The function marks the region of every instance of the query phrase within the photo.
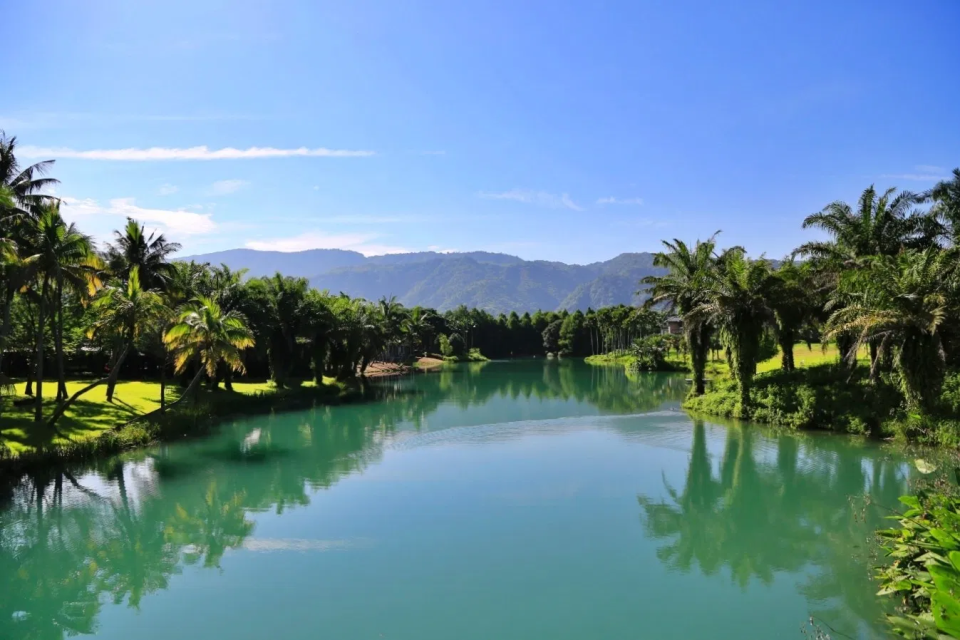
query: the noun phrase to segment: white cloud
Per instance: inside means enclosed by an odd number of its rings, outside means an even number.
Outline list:
[[[175,210],[150,209],[136,206],[134,198],[118,198],[110,200],[108,206],[102,206],[94,199],[79,199],[71,197],[61,197],[64,217],[69,220],[92,216],[106,216],[127,217],[155,226],[162,232],[178,236],[204,234],[214,231],[216,226],[209,213],[203,214],[180,209]]]
[[[179,187],[171,184],[162,184],[158,190],[158,194],[163,196],[175,194],[179,191]]]
[[[947,168],[931,165],[917,165],[913,168],[917,171],[924,174],[943,174],[947,172]]]
[[[215,182],[209,187],[207,191],[208,195],[225,195],[234,193],[250,184],[246,181],[238,179],[229,179]]]
[[[632,205],[639,206],[643,204],[643,200],[639,197],[625,198],[619,198],[610,196],[612,197],[605,197],[597,199],[597,204],[602,205],[612,204],[615,205]]]
[[[497,193],[482,192],[477,195],[481,198],[503,200],[511,200],[527,204],[531,204],[549,208],[565,208],[577,211],[583,211],[584,209],[571,200],[568,194],[564,193],[559,195],[541,191],[537,191],[525,189],[514,189],[506,192]]]
[[[134,148],[116,149],[101,149],[84,151],[60,147],[39,147],[29,146],[18,147],[18,156],[25,158],[68,158],[92,160],[125,161],[209,160],[236,159],[254,159],[288,157],[363,157],[376,155],[374,151],[354,150],[341,150],[303,147],[286,149],[267,147],[251,147],[244,150],[230,147],[212,150],[205,146],[177,148],[154,147],[143,149]]]
[[[318,231],[311,231],[295,236],[262,240],[253,240],[246,243],[247,248],[264,251],[294,252],[315,249],[342,249],[356,251],[367,256],[410,252],[410,249],[369,242],[380,236],[376,234],[328,234]]]
[[[881,176],[882,178],[898,180],[904,180],[931,183],[949,179],[949,176],[944,175],[917,173],[907,173],[905,174],[885,174]]]

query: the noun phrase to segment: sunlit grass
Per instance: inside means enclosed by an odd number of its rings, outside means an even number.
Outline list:
[[[15,397],[3,396],[0,423],[0,443],[5,445],[15,454],[52,445],[73,443],[98,437],[105,431],[119,426],[160,407],[160,383],[155,381],[124,381],[118,382],[112,404],[106,401],[106,385],[95,388],[81,397],[52,429],[34,422],[34,405],[25,394],[25,381],[15,383]],[[276,392],[276,388],[271,381],[263,382],[237,382],[233,384],[234,392],[247,395]],[[56,380],[47,380],[44,384],[44,414],[47,418],[55,408]],[[183,390],[174,382],[167,384],[165,396],[168,403],[177,400]],[[90,383],[92,380],[67,381],[67,393],[71,395]],[[324,385],[338,385],[337,381],[331,378],[324,378]],[[302,386],[315,387],[315,382],[307,381]],[[211,393],[205,385],[200,393]]]

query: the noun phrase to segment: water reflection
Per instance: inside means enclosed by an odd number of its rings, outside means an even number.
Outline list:
[[[833,437],[803,438],[791,434],[763,433],[759,428],[726,425],[723,451],[718,457],[709,455],[707,427],[702,420],[694,420],[691,454],[684,483],[680,490],[663,481],[668,499],[643,495],[638,496],[645,531],[650,537],[668,541],[657,549],[658,560],[671,569],[683,572],[698,570],[706,575],[725,574],[744,591],[754,581],[770,586],[779,576],[803,576],[797,587],[811,605],[810,613],[850,637],[883,635],[880,605],[869,583],[869,568],[875,562],[872,532],[881,526],[885,507],[894,507],[905,487],[909,468],[898,458],[887,457],[877,448],[858,450],[849,440]],[[759,441],[764,447],[759,453],[754,447]]]
[[[677,406],[687,388],[682,377],[647,375],[632,380],[619,368],[590,368],[570,363],[544,361],[462,367],[425,376],[382,381],[374,385],[382,401],[264,417],[224,426],[215,437],[126,455],[89,466],[34,475],[4,489],[6,497],[0,516],[0,638],[51,640],[97,632],[97,619],[106,606],[139,607],[147,595],[170,588],[171,579],[190,566],[217,570],[231,549],[269,547],[274,541],[253,539],[258,512],[282,513],[308,505],[316,491],[330,488],[343,478],[377,465],[396,431],[447,429],[500,405],[499,419],[606,414],[633,414]],[[814,570],[799,587],[825,616],[850,628],[876,617],[874,598],[850,576],[865,577],[864,560],[853,550],[864,547],[871,523],[853,518],[848,496],[871,491],[876,500],[893,506],[902,487],[902,469],[873,450],[867,456],[842,439],[769,438],[752,429],[712,427],[725,438],[721,455],[710,455],[706,424],[695,422],[689,467],[682,487],[664,486],[669,500],[640,496],[646,534],[665,541],[658,553],[661,562],[677,570],[717,574],[726,569],[741,588],[754,579],[770,584],[781,573]],[[345,542],[288,540],[284,544],[337,546]]]

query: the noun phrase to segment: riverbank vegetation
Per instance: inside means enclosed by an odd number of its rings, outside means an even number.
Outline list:
[[[686,408],[716,415],[748,418],[796,427],[827,428],[878,435],[896,434],[924,442],[954,444],[960,442],[960,408],[954,398],[960,355],[960,253],[960,169],[951,178],[924,194],[866,189],[855,206],[837,201],[805,219],[804,226],[824,230],[828,239],[802,245],[784,262],[749,258],[741,246],[719,251],[715,237],[689,245],[679,240],[664,243],[665,250],[657,255],[656,263],[668,273],[644,279],[651,292],[650,305],[664,305],[681,318],[693,381]],[[798,341],[828,340],[838,350],[838,362],[807,368],[797,367],[795,352]],[[730,375],[707,388],[709,354],[720,347]],[[769,343],[779,348],[780,368],[763,376],[759,366]],[[859,355],[866,352],[866,362],[859,364]]]

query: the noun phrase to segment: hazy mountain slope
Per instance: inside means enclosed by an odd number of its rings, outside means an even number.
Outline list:
[[[622,254],[611,260],[587,265],[570,265],[558,262],[526,261],[511,255],[481,252],[447,254],[431,252],[386,255],[367,258],[356,252],[333,250],[316,250],[293,253],[265,252],[240,249],[186,258],[215,264],[224,263],[235,269],[248,268],[250,276],[271,275],[275,272],[310,278],[312,286],[372,300],[393,296],[407,306],[421,305],[446,310],[462,304],[495,312],[596,308],[613,304],[639,302],[635,293],[642,277],[660,271],[652,266],[652,255],[643,253]]]

